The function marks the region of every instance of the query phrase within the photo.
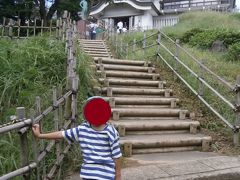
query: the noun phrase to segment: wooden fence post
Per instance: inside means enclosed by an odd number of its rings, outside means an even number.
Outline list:
[[[41,110],[41,99],[38,95],[36,98],[36,116],[38,116],[42,113]],[[40,169],[42,169],[42,178],[39,179],[44,179],[46,176],[46,169],[45,162],[45,158],[38,164],[40,165]],[[40,140],[40,151],[44,150],[44,140]],[[40,128],[41,132],[42,130],[42,128],[41,121],[39,122]]]
[[[22,20],[18,19],[18,31],[17,36],[19,40],[20,36],[20,32],[21,28],[20,30],[21,26],[21,21]]]
[[[9,24],[9,36],[11,40],[13,37],[13,21],[14,20],[10,19]]]
[[[35,17],[34,22],[34,30],[33,35],[35,38],[36,34],[36,31],[37,21]]]
[[[20,142],[20,150],[21,148],[20,152],[21,152],[20,156],[21,160],[21,164],[23,167],[28,165],[29,163],[28,155],[29,155],[28,145],[27,132],[23,133],[22,134],[19,130]],[[23,120],[25,117],[25,108],[23,107],[18,107],[17,110],[17,119],[19,120]],[[29,180],[30,179],[30,175],[31,174],[27,173],[23,175],[23,177],[25,180]]]
[[[55,126],[55,131],[59,131],[59,118],[58,109],[56,109],[55,108],[57,108],[57,89],[54,85],[53,90],[53,105],[54,109],[55,109],[54,112],[54,118],[53,118]],[[60,142],[58,141],[56,141],[56,154],[57,164],[59,164],[59,159],[61,151],[60,144]]]
[[[30,23],[29,24],[30,21],[28,19],[27,28],[27,39],[29,37],[29,33]]]
[[[38,141],[36,137],[32,134],[32,145],[33,153],[34,161],[38,164],[38,159],[37,159],[39,154],[38,147],[38,143],[37,143]],[[35,174],[36,172],[36,179],[38,180],[42,179],[40,177],[40,170],[39,166],[37,166],[36,169]],[[30,109],[30,117],[32,121],[33,125],[34,124],[33,119],[34,121],[34,115],[35,113],[33,109]]]
[[[237,129],[236,133],[235,131],[234,134],[234,144],[235,146],[239,146],[239,135],[240,119],[240,75],[238,75],[236,81],[236,106],[237,107],[236,110],[236,118],[234,124]]]
[[[3,37],[4,36],[5,30],[6,18],[4,16],[3,21],[3,23],[1,37]]]
[[[43,36],[43,32],[44,20],[42,18],[41,23],[41,36]]]

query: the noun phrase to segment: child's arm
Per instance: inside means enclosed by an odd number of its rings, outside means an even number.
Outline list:
[[[62,131],[58,131],[49,133],[43,133],[45,134],[40,133],[40,128],[38,124],[34,124],[32,127],[33,134],[38,138],[43,139],[53,139],[51,140],[58,139],[62,139],[63,137]]]
[[[116,158],[118,159],[114,159],[115,167],[115,180],[121,180],[121,158]]]

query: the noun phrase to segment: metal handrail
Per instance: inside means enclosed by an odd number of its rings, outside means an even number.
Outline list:
[[[237,129],[236,128],[220,114],[202,97],[197,91],[195,91],[191,85],[189,85],[185,79],[173,68],[172,67],[160,53],[157,54],[164,62],[178,77],[197,97],[212,111],[230,128],[233,130]]]
[[[210,89],[220,98],[226,103],[227,103],[230,108],[232,108],[232,110],[235,110],[235,106],[224,97],[218,92],[210,85],[203,79],[199,76],[185,64],[177,57],[165,46],[161,43],[159,43],[169,54],[173,56],[175,60],[176,60],[183,66],[200,81]]]
[[[207,67],[197,59],[190,53],[184,48],[177,43],[164,33],[161,31],[159,31],[161,34],[173,43],[179,48],[182,50],[191,58],[205,70],[220,82],[228,88],[233,91],[235,88],[236,87],[232,85],[221,77],[219,76]]]

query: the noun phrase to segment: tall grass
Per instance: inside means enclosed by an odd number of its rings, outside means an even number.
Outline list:
[[[1,108],[0,125],[9,121],[9,116],[15,114],[16,107],[23,106],[28,110],[35,107],[34,103],[36,96],[40,96],[42,99],[42,110],[51,105],[52,93],[52,86],[62,87],[64,91],[66,80],[66,68],[67,56],[65,53],[65,43],[57,40],[48,36],[43,37],[38,37],[26,40],[20,40],[12,41],[4,39],[0,39],[0,102]],[[20,167],[20,144],[18,134],[15,132],[2,135],[0,141],[0,176]],[[94,75],[90,67],[91,59],[82,53],[78,47],[77,49],[77,72],[79,75],[80,81],[78,97],[78,103],[81,104],[91,92],[91,88],[94,84],[91,80]],[[53,131],[54,127],[53,119],[53,115],[51,114],[43,120],[43,131],[46,132]],[[56,157],[53,152],[46,157],[46,166],[48,171]],[[28,132],[30,155],[29,159],[33,160],[33,155],[31,151],[32,137],[31,139],[32,134]],[[45,146],[50,141],[44,141]],[[79,114],[81,111],[81,107],[79,107]],[[18,180],[22,178],[14,178]]]

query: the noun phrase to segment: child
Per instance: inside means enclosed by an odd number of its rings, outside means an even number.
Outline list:
[[[69,142],[76,142],[80,143],[80,145],[83,157],[83,162],[80,173],[80,177],[84,180],[121,180],[121,162],[120,158],[122,155],[119,146],[119,137],[118,133],[114,127],[107,123],[111,115],[111,109],[108,103],[99,97],[93,97],[87,100],[82,113],[87,121],[76,127],[63,131],[58,131],[50,133],[46,133],[42,134],[40,132],[39,125],[35,124],[32,128],[34,134],[37,138],[46,139],[60,139],[65,138]]]

